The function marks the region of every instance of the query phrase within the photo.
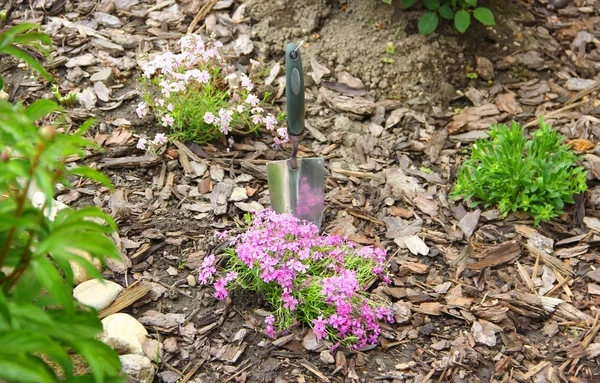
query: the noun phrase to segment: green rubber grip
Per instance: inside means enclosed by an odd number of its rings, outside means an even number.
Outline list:
[[[298,46],[294,43],[289,43],[286,48],[285,56],[286,70],[286,111],[288,135],[293,136],[298,136],[302,134],[304,130],[305,106],[305,98],[304,83],[301,54]]]

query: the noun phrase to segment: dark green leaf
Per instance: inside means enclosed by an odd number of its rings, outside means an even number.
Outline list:
[[[74,308],[73,300],[70,292],[56,269],[48,259],[44,257],[38,257],[31,260],[31,265],[40,282],[56,300],[67,310],[72,312]]]
[[[53,112],[61,110],[61,107],[56,103],[50,100],[38,100],[32,104],[25,110],[25,114],[32,123],[44,117]]]
[[[453,20],[454,18],[454,11],[451,7],[447,5],[444,5],[440,7],[439,11],[438,11],[441,17],[448,20]]]
[[[415,4],[416,0],[401,0],[402,7],[405,9],[409,8]]]
[[[473,15],[476,19],[480,21],[482,24],[490,26],[491,25],[495,25],[495,19],[493,14],[491,10],[487,8],[479,7],[474,10]]]
[[[107,345],[97,340],[79,340],[72,343],[72,347],[76,350],[86,359],[94,377],[97,382],[101,383],[105,381],[106,377],[115,376],[117,371],[119,371],[121,367],[121,363],[117,353]]]
[[[2,49],[6,54],[11,55],[20,59],[24,61],[28,64],[35,70],[41,74],[46,80],[51,81],[52,77],[47,71],[36,59],[32,57],[28,54],[20,49],[16,47],[11,46],[7,46]]]
[[[464,10],[460,10],[456,12],[454,20],[455,27],[459,32],[463,33],[466,31],[470,24],[470,13]]]
[[[0,378],[10,382],[29,383],[53,383],[58,381],[52,370],[42,361],[40,359],[30,355],[16,354],[6,354],[2,353],[0,356]]]
[[[472,7],[475,7],[477,4],[477,0],[464,0],[464,2],[468,5]]]
[[[430,10],[434,11],[440,8],[440,4],[439,0],[424,0],[424,5]]]
[[[438,24],[438,17],[436,13],[432,12],[428,12],[423,15],[420,19],[418,23],[419,32],[424,35],[431,34],[437,28]]]

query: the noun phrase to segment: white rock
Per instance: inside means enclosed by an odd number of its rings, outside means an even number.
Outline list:
[[[80,284],[74,289],[73,294],[74,298],[80,303],[86,306],[92,307],[99,311],[103,310],[112,304],[116,298],[123,289],[124,288],[115,282],[96,279],[92,279]]]
[[[87,53],[80,56],[74,57],[69,60],[65,65],[67,68],[71,68],[79,66],[79,67],[84,66],[88,66],[92,65],[96,63],[96,59],[92,54],[88,53]]]
[[[322,346],[322,343],[318,340],[317,339],[312,329],[309,329],[309,330],[302,340],[303,347],[307,350],[312,351],[316,350]]]
[[[128,354],[126,355],[121,355],[120,358],[123,372],[131,378],[137,379],[139,382],[146,383],[152,383],[154,376],[155,370],[151,360],[142,355]]]
[[[108,316],[102,320],[103,330],[100,340],[113,348],[120,354],[143,354],[142,345],[146,339],[147,331],[143,325],[130,315],[123,313],[118,313]]]
[[[421,238],[415,235],[412,235],[405,238],[405,244],[413,255],[427,255],[430,249]]]
[[[186,279],[187,279],[187,283],[192,287],[198,286],[197,285],[197,280],[195,276],[190,274]]]
[[[241,202],[237,202],[236,201],[235,206],[241,209],[242,211],[247,212],[256,212],[264,210],[264,206],[262,206],[259,202],[253,201],[249,203]]]
[[[246,189],[245,187],[234,187],[234,188],[231,195],[229,199],[231,201],[237,202],[246,200],[248,198],[247,194]]]
[[[204,162],[200,162],[190,161],[190,165],[191,165],[193,170],[197,177],[202,177],[208,168],[207,164]]]
[[[117,17],[116,16],[101,12],[95,12],[94,17],[99,24],[107,27],[114,28],[118,28],[122,26],[122,24],[121,20]]]

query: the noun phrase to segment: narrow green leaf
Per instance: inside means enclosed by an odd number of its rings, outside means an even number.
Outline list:
[[[477,4],[477,0],[464,0],[464,2],[468,5],[472,7],[475,7]]]
[[[431,34],[437,28],[438,24],[438,17],[436,13],[432,12],[428,12],[423,15],[420,19],[418,23],[418,28],[420,33],[424,35]]]
[[[105,381],[106,377],[115,376],[117,371],[121,369],[121,363],[117,353],[107,345],[97,340],[90,340],[86,339],[73,342],[72,346],[76,350],[86,359],[94,377],[98,383],[102,383]]]
[[[107,187],[113,189],[113,186],[109,178],[101,172],[95,169],[85,166],[80,166],[70,170],[69,171],[70,174],[87,178],[97,182]]]
[[[56,269],[48,259],[44,257],[39,257],[32,259],[31,266],[36,274],[40,282],[57,301],[67,310],[72,312],[74,308],[73,300],[70,292]]]
[[[388,4],[392,4],[392,0],[381,0],[385,3]]]
[[[10,382],[29,383],[51,383],[58,382],[57,378],[51,369],[42,361],[38,358],[30,355],[16,354],[10,354],[0,353],[0,378]]]
[[[47,71],[37,60],[18,48],[13,46],[7,46],[2,49],[6,54],[11,55],[20,59],[24,61],[28,64],[35,70],[41,74],[46,80],[51,81],[52,77]]]
[[[50,100],[38,100],[25,109],[25,113],[30,122],[35,122],[53,112],[61,110],[61,107],[56,103]]]
[[[29,33],[20,35],[14,37],[13,42],[15,44],[28,44],[32,42],[39,41],[45,44],[45,45],[52,46],[52,42],[50,38],[47,34],[39,32],[31,32]]]
[[[495,25],[495,19],[493,14],[491,10],[487,8],[481,7],[474,9],[473,15],[476,19],[480,21],[482,24],[490,26],[491,25]]]
[[[466,31],[470,24],[470,13],[464,10],[460,10],[456,12],[454,20],[455,27],[460,33],[464,33]]]

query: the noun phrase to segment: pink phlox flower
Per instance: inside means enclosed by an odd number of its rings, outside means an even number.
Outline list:
[[[147,139],[143,137],[140,137],[136,146],[136,148],[137,148],[141,150],[145,150],[146,148]]]
[[[241,104],[239,104],[236,109],[237,112],[239,113],[243,113],[244,109],[244,106]]]
[[[252,116],[252,122],[256,125],[258,125],[262,123],[262,117],[260,115],[256,114]]]
[[[156,145],[161,145],[167,142],[167,138],[164,133],[157,133],[154,138],[153,143]]]
[[[288,135],[287,128],[281,128],[277,129],[277,134],[282,138],[287,139],[288,137]]]
[[[234,271],[227,273],[225,279],[228,283],[234,280],[238,277],[238,273]]]
[[[166,114],[163,118],[163,120],[162,125],[166,127],[167,126],[172,126],[174,122],[174,118],[168,114]]]
[[[221,278],[217,280],[214,285],[215,289],[215,297],[220,300],[221,300],[225,299],[228,295],[228,291],[226,288],[227,282],[225,278]]]
[[[167,105],[167,110],[172,112],[174,109],[174,105],[170,103]]]
[[[251,59],[249,60],[250,62],[253,66],[257,66],[260,65],[259,61],[258,61],[254,59]]]
[[[277,150],[281,149],[281,146],[283,142],[277,137],[276,136],[273,140],[274,144],[273,143],[273,147]]]
[[[285,290],[283,291],[282,298],[284,304],[283,306],[291,311],[294,311],[298,302],[298,300],[291,295],[289,291]]]
[[[241,85],[247,89],[249,91],[251,91],[254,87],[254,86],[250,78],[246,75],[242,75],[241,80]]]
[[[299,273],[305,273],[307,269],[308,271],[309,266],[299,261],[295,260],[289,260],[286,264],[288,268],[295,271]]]
[[[323,319],[322,315],[319,315],[317,319],[313,319],[312,321],[313,325],[313,331],[317,339],[321,339],[325,338],[326,334],[326,327],[327,321]]]
[[[277,121],[275,117],[271,114],[268,114],[266,118],[264,120],[265,125],[268,130],[273,130],[275,126],[276,124],[277,126]]]
[[[136,112],[139,118],[143,118],[147,113],[148,111],[147,107],[149,106],[144,102],[140,102],[142,103],[139,103],[136,109]]]
[[[164,107],[165,103],[164,99],[155,99],[155,101],[159,106]]]
[[[228,144],[229,144],[228,148],[232,148],[234,144],[235,143],[233,138],[231,136],[228,140]]]
[[[219,240],[223,240],[229,238],[229,233],[227,231],[223,231],[221,232],[216,232],[214,236],[215,238]]]
[[[183,82],[178,81],[171,83],[171,91],[174,93],[178,93],[176,92],[182,91],[186,89],[186,84]]]
[[[264,111],[265,110],[261,107],[255,107],[251,109],[251,113],[256,114],[263,113]]]
[[[208,71],[204,70],[200,71],[196,78],[200,83],[204,84],[208,83],[210,79],[210,75]]]
[[[214,114],[210,112],[206,112],[203,117],[204,122],[208,124],[213,124],[215,121],[215,116]]]
[[[251,106],[256,107],[260,101],[258,97],[257,96],[253,94],[249,94],[246,99],[246,103],[249,103]]]

